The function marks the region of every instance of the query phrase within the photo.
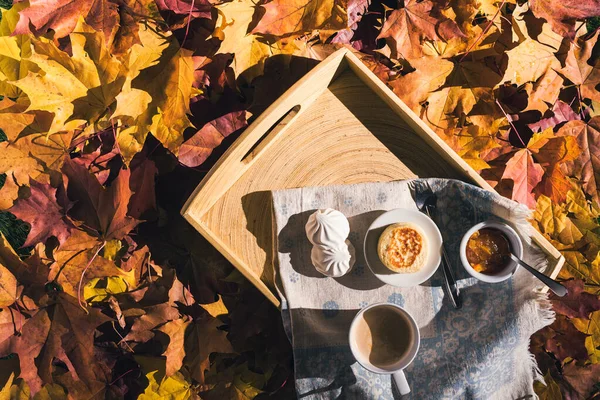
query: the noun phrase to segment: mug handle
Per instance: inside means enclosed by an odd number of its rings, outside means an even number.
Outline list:
[[[397,388],[399,391],[401,395],[406,395],[410,393],[410,388],[403,370],[398,370],[392,374],[392,376]]]

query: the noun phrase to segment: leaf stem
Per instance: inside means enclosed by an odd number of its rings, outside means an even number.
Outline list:
[[[78,286],[77,294],[78,296],[78,303],[87,314],[87,309],[84,305],[81,300],[81,288],[83,280],[84,277],[87,270],[98,255],[101,250],[103,249],[106,244],[105,240],[99,247],[91,258],[82,272]]]
[[[125,344],[131,352],[131,353],[135,353],[135,352],[130,346],[124,338],[118,331],[115,326],[115,324],[113,320],[112,322],[112,326],[114,330],[121,339],[124,344],[125,342]]]
[[[195,2],[195,0],[191,0],[190,3],[190,9],[188,15],[188,21],[187,21],[185,34],[181,44],[180,48],[184,48],[183,47],[186,41],[191,23],[193,9]]]
[[[479,35],[475,41],[471,44],[465,53],[461,58],[459,61],[459,63],[463,61],[464,59],[479,42],[491,27],[493,23],[493,22],[501,11],[502,8],[506,2],[506,0],[503,0],[496,12],[492,18],[488,23],[484,29]]]
[[[496,98],[496,103],[499,107],[507,120],[516,134],[522,144],[523,144],[524,148],[527,147],[527,146],[521,137],[518,131],[512,122],[511,118],[508,115],[503,108],[498,100]]]

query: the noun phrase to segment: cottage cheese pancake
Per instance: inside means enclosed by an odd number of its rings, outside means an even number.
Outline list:
[[[383,264],[389,269],[398,273],[413,273],[419,271],[425,264],[427,260],[427,242],[426,237],[421,228],[414,224],[408,223],[397,223],[389,226],[384,230],[379,239],[378,246],[378,255]]]

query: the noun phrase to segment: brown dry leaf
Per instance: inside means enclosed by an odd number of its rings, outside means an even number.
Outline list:
[[[469,125],[469,126],[462,128],[458,134],[458,153],[470,166],[479,171],[485,169],[490,168],[490,165],[482,158],[492,149],[501,147],[496,138],[495,134],[488,133],[487,130],[481,128],[475,125]]]
[[[104,188],[94,175],[90,174],[86,168],[76,163],[66,155],[62,172],[68,177],[67,194],[74,204],[69,213],[74,219],[86,222],[86,228],[96,236],[104,240],[121,239],[126,235],[140,222],[127,215],[129,200],[132,194],[129,184],[130,170],[122,169],[117,177],[111,184],[109,188]]]
[[[439,89],[431,93],[427,100],[428,105],[423,119],[439,132],[447,135],[450,130],[455,127],[457,120],[462,119],[471,113],[476,104],[494,104],[492,88],[503,79],[497,72],[491,69],[483,61],[459,61],[455,63],[453,71],[447,76],[445,84]]]
[[[190,368],[191,374],[194,379],[202,384],[205,383],[204,375],[206,370],[210,367],[209,355],[214,352],[227,353],[234,353],[233,349],[226,336],[226,332],[217,328],[222,324],[219,320],[208,315],[206,315],[188,326],[185,337],[185,355],[184,364]]]
[[[124,317],[133,316],[137,317],[130,330],[123,340],[135,342],[146,342],[155,336],[152,330],[158,326],[179,318],[179,314],[178,309],[167,303],[160,304],[148,306],[148,307],[123,310]]]
[[[56,193],[57,189],[53,188],[49,185],[40,183],[34,180],[30,180],[30,197],[23,199],[18,199],[9,211],[18,218],[30,224],[31,229],[23,246],[30,246],[40,242],[44,242],[51,236],[55,236],[61,243],[65,241],[74,226],[66,216],[66,212],[57,202]]]
[[[598,192],[600,189],[600,116],[595,116],[587,122],[581,121],[571,121],[564,125],[557,133],[557,135],[574,137],[576,139],[580,152],[577,158],[564,164],[563,168],[568,175],[576,177],[582,181],[582,186],[586,192],[600,204],[600,200]]]
[[[563,284],[568,290],[568,294],[562,298],[552,294],[551,299],[553,307],[556,312],[571,318],[589,318],[590,313],[600,310],[600,298],[584,291],[584,282],[581,280],[571,280],[563,282]]]
[[[0,191],[0,205],[3,210],[9,208],[13,205],[13,201],[18,197],[18,187],[28,182],[30,177],[38,177],[43,171],[40,165],[26,153],[24,153],[15,146],[3,141],[0,145],[0,153],[3,157],[0,157],[0,173],[4,173],[8,175],[4,186]]]
[[[0,191],[0,209],[6,209],[12,206],[14,201],[18,196],[18,187],[27,185],[31,178],[43,184],[49,183],[52,176],[56,176],[62,165],[64,157],[69,151],[69,147],[73,136],[73,132],[62,132],[48,136],[42,133],[33,133],[23,134],[24,130],[13,139],[9,137],[9,141],[0,143],[0,172],[8,175],[5,184]],[[0,114],[0,124],[3,120],[12,118],[15,114]],[[11,125],[1,125],[6,128]]]
[[[560,69],[561,65],[555,54],[558,53],[561,48],[563,40],[562,36],[552,31],[549,24],[542,24],[540,33],[536,32],[534,39],[527,31],[527,20],[522,17],[512,19],[513,23],[512,27],[522,39],[520,43],[506,52],[508,60],[503,80],[513,82],[519,85],[529,82],[534,82],[539,80],[550,70],[555,70]],[[524,4],[523,6],[517,6],[513,12],[513,15],[523,14],[528,5]]]
[[[0,263],[0,308],[7,307],[11,305],[16,301],[17,295],[17,281],[14,275],[4,266]]]
[[[20,297],[24,304],[25,308],[32,309],[37,308],[37,303],[39,299],[45,295],[45,285],[48,281],[48,267],[47,263],[43,258],[45,251],[43,244],[38,244],[34,249],[33,254],[24,261],[19,257],[3,235],[0,234],[0,264],[7,268],[15,277],[20,284],[23,285],[23,292]]]
[[[600,311],[595,311],[589,318],[574,318],[572,321],[576,328],[587,335],[590,335],[586,338],[585,345],[591,362],[595,364],[600,363]]]
[[[441,58],[433,57],[423,57],[411,61],[411,65],[415,70],[387,82],[397,96],[401,99],[414,111],[418,114],[421,110],[423,104],[431,94],[443,86],[447,77],[451,72],[453,68],[452,62]]]
[[[560,2],[549,0],[531,0],[530,5],[531,10],[536,17],[544,19],[549,22],[553,30],[559,34],[573,39],[576,34],[576,20],[583,20],[590,17],[600,16],[600,1],[596,0],[565,0]]]
[[[90,309],[87,313],[82,310],[76,299],[66,294],[59,294],[56,298],[25,322],[22,328],[21,335],[12,337],[0,345],[4,356],[6,351],[18,354],[21,368],[21,377],[27,382],[33,395],[41,390],[43,383],[53,383],[52,372],[53,368],[52,363],[57,359],[65,363],[71,372],[91,388],[98,387],[98,383],[93,368],[95,364],[94,359],[94,332],[97,326],[110,319],[96,309]]]
[[[314,29],[331,29],[336,30],[346,28],[348,23],[346,11],[347,5],[347,0],[274,0],[260,6],[264,9],[264,13],[256,26],[251,32],[256,33],[269,34],[279,36],[289,35],[295,33],[303,33],[312,31]]]
[[[507,162],[505,170],[501,179],[509,179],[514,182],[512,194],[512,199],[526,205],[530,208],[536,207],[536,201],[532,192],[541,181],[544,173],[542,166],[534,162],[530,149],[521,149],[515,153],[513,157]]]
[[[447,41],[453,38],[465,36],[454,21],[442,15],[439,11],[437,4],[429,0],[419,1],[410,0],[403,2],[403,7],[397,10],[392,10],[388,15],[377,39],[386,39],[392,50],[392,58],[419,58],[422,54],[422,44],[425,39]]]
[[[189,167],[194,167],[203,163],[217,146],[221,144],[222,140],[231,134],[243,128],[247,125],[246,118],[246,112],[242,110],[229,113],[209,122],[196,132],[196,134],[187,140],[181,145],[178,158],[185,165]]]
[[[538,381],[534,381],[534,389],[540,400],[561,400],[563,399],[561,391],[559,386],[552,377],[548,371],[544,376],[545,385]]]
[[[184,343],[185,332],[187,327],[191,321],[188,317],[171,320],[157,329],[169,336],[169,342],[167,348],[163,354],[166,358],[166,376],[170,376],[176,373],[182,367],[185,354]]]
[[[53,255],[55,262],[51,267],[49,279],[55,281],[60,284],[64,292],[69,294],[77,298],[79,294],[83,294],[83,290],[79,293],[79,283],[81,280],[81,290],[89,282],[93,279],[114,276],[120,276],[127,277],[127,274],[116,266],[113,262],[99,255],[95,255],[101,245],[96,238],[90,236],[82,230],[77,229],[72,231],[72,233],[60,247],[54,251]]]
[[[598,88],[600,84],[600,63],[596,62],[592,53],[600,35],[600,31],[597,30],[591,38],[581,37],[572,43],[566,59],[566,65],[557,72],[577,86],[581,96],[596,101],[600,101],[600,92]]]
[[[586,366],[580,366],[574,361],[565,365],[563,369],[563,379],[570,385],[569,392],[571,392],[569,398],[576,399],[588,398],[594,388],[594,386],[597,382],[597,377],[600,376],[600,364],[590,364]]]
[[[558,99],[561,89],[564,83],[564,79],[553,69],[548,69],[541,77],[534,82],[525,86],[529,94],[527,107],[524,111],[537,110],[543,113],[552,105],[555,104]]]

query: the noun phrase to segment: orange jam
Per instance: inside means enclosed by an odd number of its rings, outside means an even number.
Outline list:
[[[489,275],[493,275],[503,270],[510,261],[510,247],[508,239],[500,230],[492,228],[484,228],[475,232],[469,239],[466,250],[467,260],[474,270],[481,273]]]

